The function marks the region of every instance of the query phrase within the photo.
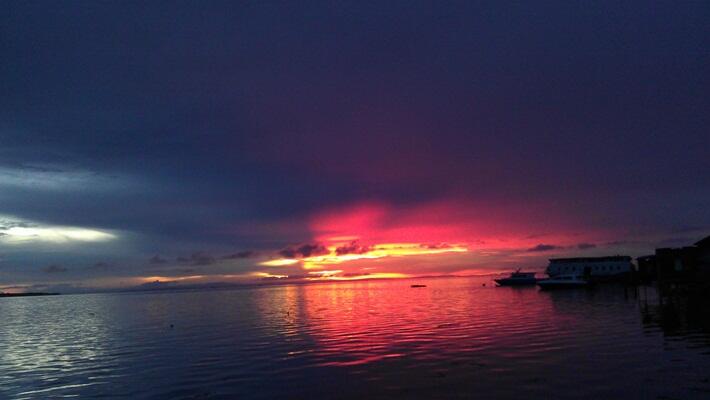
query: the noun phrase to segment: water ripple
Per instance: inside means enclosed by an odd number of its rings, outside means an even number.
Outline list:
[[[426,288],[411,289],[409,281],[383,281],[272,287],[224,291],[113,294],[1,299],[0,307],[0,399],[83,398],[179,399],[256,398],[374,398],[393,397],[502,398],[655,397],[704,398],[710,389],[710,337],[707,330],[688,319],[668,322],[668,311],[612,285],[595,290],[548,293],[532,289],[482,287],[482,278],[425,279]]]

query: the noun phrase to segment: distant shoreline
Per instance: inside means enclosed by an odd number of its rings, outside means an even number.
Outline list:
[[[29,292],[27,293],[0,293],[0,298],[3,297],[23,297],[42,296],[50,296],[59,295],[59,293],[55,293],[33,292]]]

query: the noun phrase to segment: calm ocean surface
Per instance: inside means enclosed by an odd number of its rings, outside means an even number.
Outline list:
[[[442,278],[281,286],[244,289],[182,292],[102,294],[0,299],[0,399],[97,398],[176,399],[284,398],[295,399],[330,398],[366,399],[392,397],[415,398],[585,398],[710,399],[710,335],[702,307],[686,303],[661,308],[651,289],[629,290],[613,285],[587,290],[541,292],[536,288],[495,288],[489,278]],[[412,283],[428,285],[424,288],[409,288]]]

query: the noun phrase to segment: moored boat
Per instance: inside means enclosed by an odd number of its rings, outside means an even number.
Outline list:
[[[494,279],[497,284],[501,286],[512,286],[529,285],[533,285],[538,281],[535,277],[535,272],[522,272],[518,269],[510,274],[510,276],[506,278]]]
[[[537,285],[542,289],[572,288],[585,287],[589,286],[590,284],[589,280],[584,279],[578,275],[568,274],[564,275],[559,275],[546,279],[542,279],[537,281]]]

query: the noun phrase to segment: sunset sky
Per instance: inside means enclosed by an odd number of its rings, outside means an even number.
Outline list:
[[[524,2],[514,5],[497,2],[280,2],[20,2],[5,3],[0,19],[0,291],[47,290],[73,291],[135,286],[146,283],[261,282],[265,280],[352,279],[476,273],[545,266],[549,257],[579,255],[645,255],[656,247],[689,245],[710,233],[710,8],[703,2]]]

